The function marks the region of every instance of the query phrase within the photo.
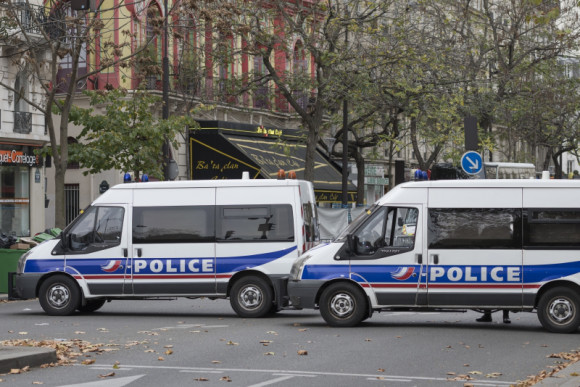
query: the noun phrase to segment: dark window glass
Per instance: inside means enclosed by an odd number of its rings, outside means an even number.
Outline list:
[[[354,234],[357,255],[376,255],[381,248],[388,247],[395,247],[400,249],[400,252],[410,251],[414,246],[417,219],[418,217],[418,209],[414,208],[380,207],[368,219]],[[378,258],[384,256],[379,253]]]
[[[294,241],[294,225],[291,205],[270,205],[266,206],[218,206],[219,219],[217,231],[217,239],[220,241],[254,241],[258,240],[275,241]]]
[[[69,240],[69,248],[74,251],[94,251],[119,245],[121,239],[124,214],[124,209],[121,207],[90,207],[83,213],[67,232]]]
[[[137,207],[133,209],[133,243],[185,243],[212,242],[215,240],[214,235],[214,206],[176,206],[174,207]]]
[[[428,230],[428,244],[430,249],[512,249],[521,248],[521,210],[517,209],[429,209]]]
[[[580,246],[580,210],[552,209],[528,209],[525,225],[524,240],[525,246],[532,247],[576,247]]]

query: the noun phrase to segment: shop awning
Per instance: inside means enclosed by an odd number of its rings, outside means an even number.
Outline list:
[[[202,130],[193,131],[190,135],[191,179],[220,179],[241,178],[243,172],[248,170],[251,178],[276,178],[279,170],[295,171],[298,179],[303,178],[306,152],[306,144],[298,140],[300,136],[297,131],[266,128],[260,126],[216,121],[201,121]],[[313,184],[318,202],[342,202],[342,178],[341,171],[318,150],[315,155],[314,178]],[[348,186],[349,202],[356,202],[356,188],[350,181]]]

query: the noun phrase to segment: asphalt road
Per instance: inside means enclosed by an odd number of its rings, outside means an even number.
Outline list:
[[[463,386],[466,382],[476,386],[507,386],[559,364],[562,360],[549,355],[580,349],[579,331],[573,334],[554,334],[543,330],[534,313],[511,314],[512,324],[501,324],[501,313],[494,314],[494,323],[476,323],[477,313],[379,313],[356,328],[329,328],[316,311],[283,311],[268,319],[243,319],[236,317],[226,300],[193,300],[182,299],[172,301],[113,301],[91,315],[52,317],[45,314],[35,300],[0,304],[0,340],[66,340],[79,339],[92,344],[101,344],[99,352],[87,352],[78,358],[75,365],[46,368],[34,368],[22,374],[0,376],[6,386],[25,386],[40,384],[47,386],[179,386],[183,385],[222,386],[335,386]]]

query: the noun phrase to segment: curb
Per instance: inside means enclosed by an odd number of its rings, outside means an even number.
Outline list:
[[[58,361],[56,350],[48,348],[32,347],[20,347],[0,346],[0,373],[8,373],[12,369],[20,369],[28,366],[30,367],[39,366],[43,364],[54,363]]]
[[[580,386],[580,360],[559,371],[550,377],[542,380],[535,385],[541,386],[564,387],[576,387]]]

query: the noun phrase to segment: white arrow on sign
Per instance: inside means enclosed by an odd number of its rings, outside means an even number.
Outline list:
[[[474,170],[478,170],[479,168],[479,161],[477,160],[473,160],[468,156],[466,156],[466,160],[471,164],[471,167],[470,167],[472,171]]]

